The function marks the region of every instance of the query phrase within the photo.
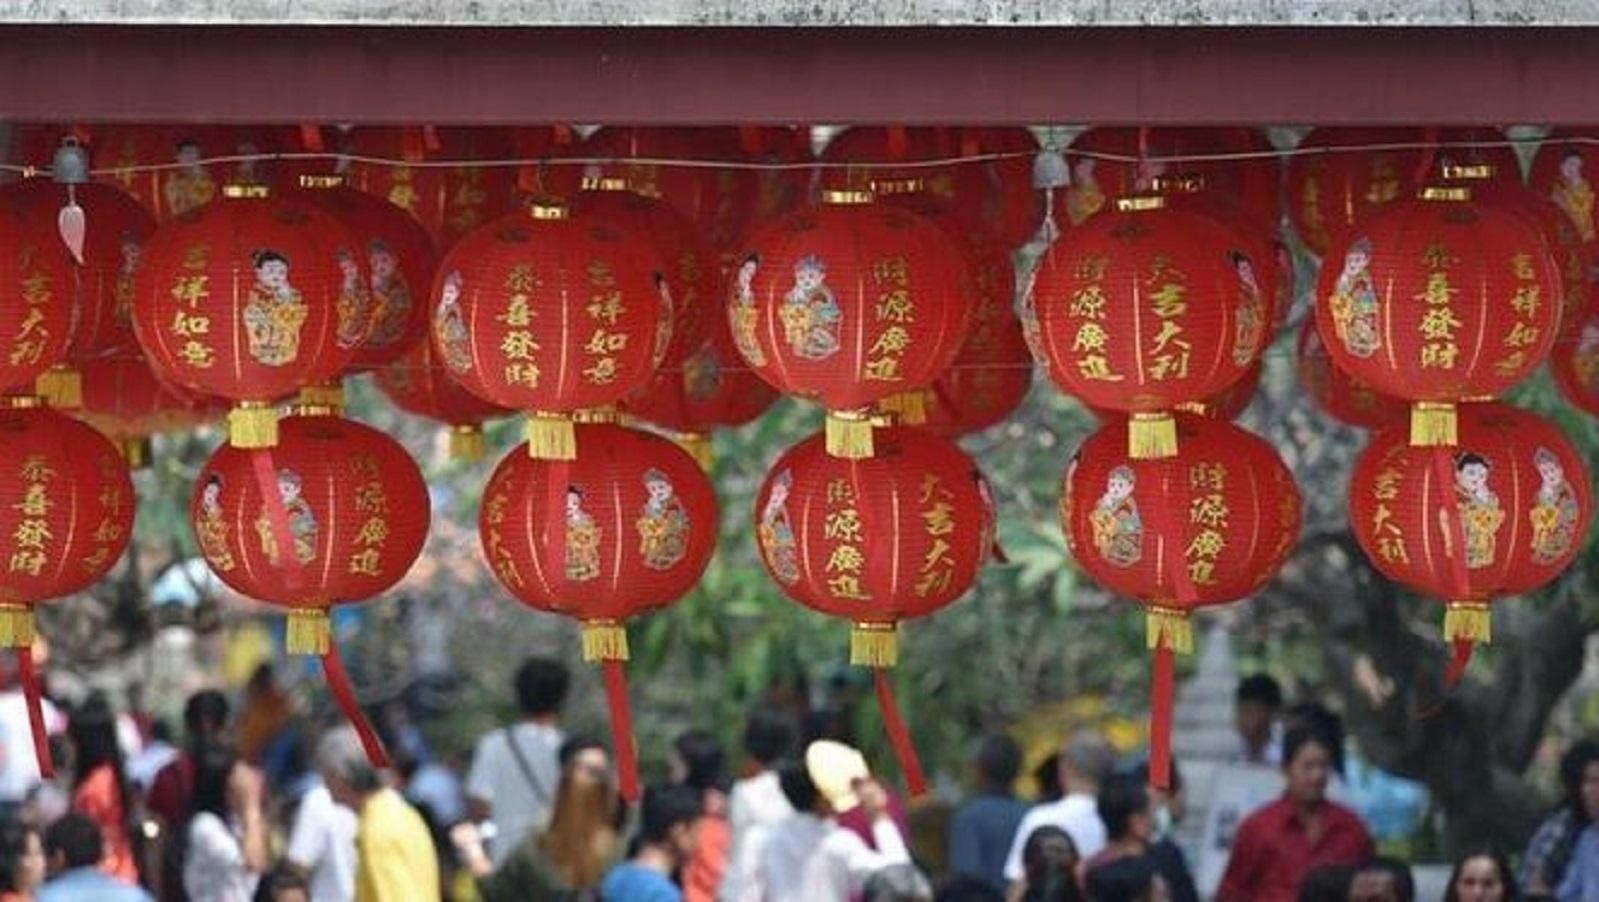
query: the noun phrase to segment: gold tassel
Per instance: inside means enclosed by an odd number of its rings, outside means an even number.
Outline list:
[[[1445,640],[1450,643],[1463,640],[1478,644],[1489,644],[1492,640],[1492,620],[1489,605],[1481,602],[1455,601],[1447,604],[1443,630]]]
[[[534,459],[547,460],[575,460],[577,456],[575,425],[571,418],[561,414],[541,412],[532,412],[528,418],[526,428],[529,452]]]
[[[119,449],[129,469],[147,469],[150,465],[153,457],[150,438],[139,438],[135,439],[125,439],[119,443]]]
[[[627,661],[630,657],[628,638],[625,626],[614,620],[584,621],[581,625],[582,657],[587,662],[604,661]]]
[[[1128,424],[1128,454],[1132,459],[1139,460],[1170,458],[1177,455],[1178,446],[1176,421],[1170,412],[1143,413],[1139,412],[1131,415]]]
[[[82,409],[82,374],[77,370],[64,365],[57,365],[36,377],[35,392],[49,406],[56,409],[71,410]]]
[[[678,433],[674,441],[696,461],[704,472],[709,473],[713,472],[715,457],[712,438],[709,434],[698,432]]]
[[[1410,433],[1410,445],[1414,447],[1455,447],[1458,443],[1456,406],[1450,403],[1418,402],[1411,406]]]
[[[829,411],[826,418],[825,429],[826,452],[830,456],[847,459],[866,459],[874,456],[872,424],[866,414],[860,411]]]
[[[925,426],[928,420],[928,412],[931,405],[930,392],[924,389],[917,389],[888,396],[879,402],[878,407],[881,411],[895,415],[900,424],[912,426]]]
[[[286,633],[286,652],[292,655],[321,655],[329,650],[331,643],[331,625],[326,611],[318,608],[311,609],[294,609],[288,614]]]
[[[1166,647],[1179,654],[1192,654],[1194,649],[1193,627],[1188,613],[1178,609],[1157,605],[1151,605],[1146,612],[1146,647],[1151,650]]]
[[[307,385],[300,390],[295,406],[318,408],[325,408],[329,410],[330,415],[342,416],[346,406],[346,400],[344,388],[341,382]]]
[[[0,647],[18,648],[31,646],[37,637],[34,616],[29,606],[17,604],[0,604]]]
[[[275,447],[278,442],[278,420],[276,410],[270,405],[259,402],[240,402],[228,414],[229,440],[232,446],[243,449],[254,449]]]
[[[476,424],[455,425],[450,428],[448,439],[449,456],[453,460],[467,462],[475,462],[483,459],[487,454],[486,441],[481,426]]]
[[[856,622],[852,628],[850,642],[850,664],[858,666],[881,668],[897,666],[898,657],[897,624],[876,622]]]

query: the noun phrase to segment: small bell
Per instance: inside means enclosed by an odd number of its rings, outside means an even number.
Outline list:
[[[87,153],[75,138],[70,136],[64,139],[54,156],[52,164],[52,178],[59,184],[65,185],[67,190],[67,202],[58,213],[58,231],[63,241],[79,265],[84,265],[83,251],[86,229],[86,217],[83,209],[76,201],[75,186],[87,183],[89,178]]]

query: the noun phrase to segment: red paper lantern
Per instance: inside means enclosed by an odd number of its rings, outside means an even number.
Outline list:
[[[995,510],[985,481],[975,463],[955,443],[919,429],[892,426],[880,434],[876,457],[860,461],[843,460],[826,452],[824,436],[814,436],[785,451],[768,473],[756,503],[757,534],[765,568],[787,596],[813,610],[852,621],[851,663],[877,669],[879,694],[914,795],[921,791],[919,766],[900,726],[883,670],[898,663],[897,625],[900,620],[929,615],[953,603],[973,586],[994,542]]]
[[[432,337],[449,373],[473,394],[503,407],[529,411],[529,449],[543,459],[571,459],[575,452],[571,417],[579,411],[616,405],[646,382],[665,355],[670,340],[673,308],[669,288],[642,240],[612,220],[592,214],[572,215],[565,206],[534,204],[528,211],[505,217],[467,236],[440,261]]]
[[[1348,425],[1366,429],[1375,429],[1409,421],[1409,407],[1407,403],[1380,393],[1359,379],[1348,375],[1335,364],[1323,344],[1314,319],[1307,318],[1298,337],[1296,360],[1300,382],[1318,406],[1336,419]]]
[[[1599,146],[1589,142],[1599,136],[1599,129],[1590,126],[1574,128],[1555,128],[1540,146],[1534,156],[1528,179],[1531,190],[1554,203],[1566,215],[1584,243],[1593,244],[1596,240],[1596,225],[1592,179],[1599,170]]]
[[[1425,140],[1426,134],[1421,128],[1405,127],[1360,128],[1330,127],[1313,129],[1299,142],[1300,153],[1289,158],[1287,173],[1287,199],[1289,216],[1297,233],[1313,254],[1319,256],[1344,243],[1383,207],[1414,197],[1425,154],[1419,147],[1383,147],[1387,145],[1415,145]],[[1382,149],[1354,150],[1363,146]],[[1321,154],[1305,151],[1324,150]]]
[[[1131,414],[1127,435],[1131,453],[1140,458],[1172,456],[1177,450],[1172,410],[1218,395],[1243,377],[1267,345],[1271,306],[1265,277],[1271,264],[1257,265],[1244,239],[1209,216],[1166,207],[1161,198],[1141,198],[1123,202],[1124,209],[1105,212],[1061,236],[1040,261],[1021,306],[1024,328],[1032,316],[1050,376],[1059,387],[1092,406]]]
[[[1560,274],[1537,227],[1517,214],[1469,200],[1465,189],[1429,189],[1429,198],[1395,204],[1356,231],[1347,243],[1335,248],[1321,272],[1316,303],[1317,326],[1336,366],[1382,393],[1412,402],[1411,441],[1421,445],[1454,445],[1454,402],[1495,397],[1535,369],[1549,352],[1558,327]]]
[[[1599,416],[1599,310],[1591,307],[1568,325],[1550,353],[1549,362],[1552,375],[1559,390],[1568,401],[1591,415]]]
[[[270,447],[276,440],[274,401],[309,385],[333,381],[352,358],[369,328],[367,281],[351,236],[331,216],[313,209],[247,192],[248,196],[226,198],[168,222],[149,239],[137,280],[133,313],[136,336],[160,378],[187,390],[228,399],[235,405],[229,417],[230,441],[237,447]]]
[[[1228,422],[1183,414],[1178,419],[1181,453],[1174,459],[1148,460],[1129,456],[1119,429],[1108,425],[1086,439],[1064,471],[1060,518],[1077,564],[1105,588],[1145,603],[1148,647],[1156,652],[1152,710],[1152,773],[1163,786],[1169,769],[1173,653],[1192,653],[1191,611],[1243,599],[1261,590],[1282,565],[1296,544],[1301,518],[1301,498],[1291,474],[1269,443]]]
[[[1496,596],[1526,593],[1551,581],[1569,565],[1584,543],[1593,510],[1584,460],[1556,426],[1530,413],[1498,403],[1465,404],[1460,410],[1458,448],[1414,448],[1401,427],[1377,432],[1355,466],[1350,489],[1350,516],[1357,538],[1374,566],[1387,577],[1447,604],[1443,636],[1456,647],[1448,682],[1457,681],[1475,644],[1491,641],[1490,603]]]
[[[975,301],[962,255],[938,225],[905,210],[873,203],[869,192],[828,192],[822,206],[768,225],[754,236],[733,277],[728,307],[736,347],[759,376],[782,391],[821,402],[828,409],[827,434],[830,453],[853,458],[870,457],[872,445],[867,409],[891,396],[927,388],[951,363],[959,351]]]
[[[734,344],[725,317],[716,317],[710,325],[712,335],[678,367],[664,367],[656,371],[650,382],[626,401],[625,408],[630,413],[654,425],[676,433],[676,441],[708,469],[711,458],[710,432],[719,428],[734,428],[749,423],[764,413],[778,399],[778,393],[742,364]]]
[[[479,460],[486,451],[482,429],[483,421],[511,415],[512,411],[485,401],[465,389],[451,377],[431,341],[423,341],[414,347],[404,358],[379,370],[376,375],[376,384],[395,406],[409,413],[439,421],[450,427],[449,439],[451,456],[460,460]]]
[[[947,438],[955,438],[994,427],[1008,419],[1027,397],[1033,382],[1034,362],[1026,342],[1021,323],[1001,295],[985,295],[976,308],[967,338],[951,367],[937,379],[929,391],[925,428]]]
[[[65,358],[72,340],[76,298],[79,290],[79,275],[55,227],[41,229],[35,218],[14,202],[0,202],[0,296],[8,300],[0,306],[0,392],[33,392],[36,379]]]
[[[425,228],[439,249],[449,249],[466,234],[511,212],[515,197],[516,169],[508,166],[480,166],[465,161],[455,165],[416,165],[427,162],[512,159],[514,148],[510,133],[502,128],[405,126],[401,127],[358,127],[347,137],[352,155],[385,160],[380,163],[357,159],[349,167],[350,184],[406,211]]]
[[[1236,198],[1244,186],[1243,169],[1231,160],[1167,160],[1172,157],[1219,156],[1228,152],[1237,138],[1216,129],[1197,127],[1170,127],[1148,128],[1097,125],[1076,135],[1065,155],[1072,177],[1064,193],[1065,218],[1057,224],[1064,230],[1084,224],[1100,212],[1114,209],[1117,199],[1150,193],[1161,183],[1179,183],[1193,179],[1203,184],[1206,190]]]
[[[143,354],[135,349],[85,362],[81,369],[82,405],[76,416],[119,445],[129,467],[144,467],[149,463],[148,440],[154,434],[193,428],[208,419],[196,396],[159,381]]]
[[[674,602],[695,588],[713,552],[719,530],[717,502],[709,480],[690,456],[664,438],[607,424],[582,424],[576,432],[577,455],[570,463],[541,460],[518,448],[499,464],[486,486],[480,516],[480,533],[485,555],[501,584],[524,605],[576,618],[582,623],[584,660],[603,662],[607,679],[622,792],[630,801],[638,797],[637,773],[622,664],[629,658],[625,619]]]

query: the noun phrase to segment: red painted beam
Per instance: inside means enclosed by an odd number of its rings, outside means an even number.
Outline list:
[[[0,117],[15,119],[490,123],[543,121],[664,123],[847,122],[1454,123],[1588,122],[1599,118],[1599,28],[976,28],[842,29],[828,28],[464,28],[0,26]]]

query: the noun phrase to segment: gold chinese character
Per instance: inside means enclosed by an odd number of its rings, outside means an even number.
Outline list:
[[[598,385],[608,385],[615,381],[618,373],[618,365],[614,358],[606,357],[598,359],[589,367],[583,370],[582,374],[590,383]]]
[[[519,330],[505,333],[501,340],[500,349],[507,359],[514,360],[532,360],[540,349],[540,345],[536,341],[532,332]]]
[[[896,256],[878,260],[873,266],[872,272],[875,282],[886,283],[904,286],[908,284],[908,270],[905,258]]]
[[[903,378],[900,369],[900,359],[891,357],[865,361],[863,378],[870,381],[898,381]]]
[[[1460,352],[1458,346],[1453,342],[1444,343],[1435,342],[1424,345],[1420,352],[1420,365],[1424,368],[1431,368],[1454,369]]]
[[[503,379],[507,385],[521,385],[531,388],[537,388],[539,384],[541,373],[539,366],[535,363],[529,362],[519,362],[506,365],[503,369]]]
[[[875,307],[875,314],[877,322],[888,322],[906,324],[914,322],[914,308],[908,292],[904,289],[896,289],[880,296]]]
[[[1423,337],[1429,340],[1452,339],[1463,323],[1455,317],[1451,308],[1446,306],[1427,308],[1422,316],[1420,323],[1420,331]]]
[[[365,545],[381,545],[387,538],[389,534],[389,526],[386,520],[380,517],[370,517],[362,523],[355,540],[356,544]]]
[[[39,576],[47,562],[46,554],[39,550],[14,551],[10,561],[10,572],[17,573],[26,573],[33,576]]]
[[[846,544],[841,544],[834,547],[825,566],[826,572],[860,573],[866,561],[858,546]]]
[[[172,334],[183,337],[209,334],[209,317],[197,314],[188,314],[181,310],[176,310],[170,329]]]
[[[1078,280],[1085,281],[1096,281],[1104,278],[1111,262],[1109,258],[1102,255],[1086,255],[1078,260],[1073,269],[1073,277]]]
[[[13,534],[13,539],[18,547],[45,548],[47,540],[54,538],[47,521],[36,519],[26,519],[18,522]]]
[[[1104,329],[1098,322],[1083,322],[1078,328],[1074,338],[1072,350],[1077,352],[1088,351],[1099,353],[1103,353],[1106,349],[1108,337]]]
[[[862,538],[862,527],[858,510],[852,507],[839,510],[830,511],[826,516],[824,522],[824,537],[829,540],[844,542],[860,542]]]
[[[831,578],[827,582],[829,593],[833,598],[860,600],[870,600],[871,596],[866,592],[861,585],[859,576],[854,574],[840,574]]]
[[[1082,287],[1074,292],[1068,310],[1069,317],[1084,319],[1102,320],[1105,314],[1106,298],[1102,285],[1096,283]]]
[[[894,354],[902,354],[910,345],[910,336],[904,328],[896,325],[885,329],[875,342],[868,353],[873,355]]]
[[[196,368],[210,368],[215,362],[214,350],[209,346],[197,340],[189,339],[179,351],[179,355],[186,363]]]
[[[381,562],[381,552],[376,548],[364,548],[351,555],[348,564],[348,573],[358,575],[377,576],[379,566]]]
[[[1095,354],[1082,356],[1077,362],[1081,376],[1086,379],[1105,381],[1122,381],[1125,377],[1111,370],[1107,358],[1102,355]]]

